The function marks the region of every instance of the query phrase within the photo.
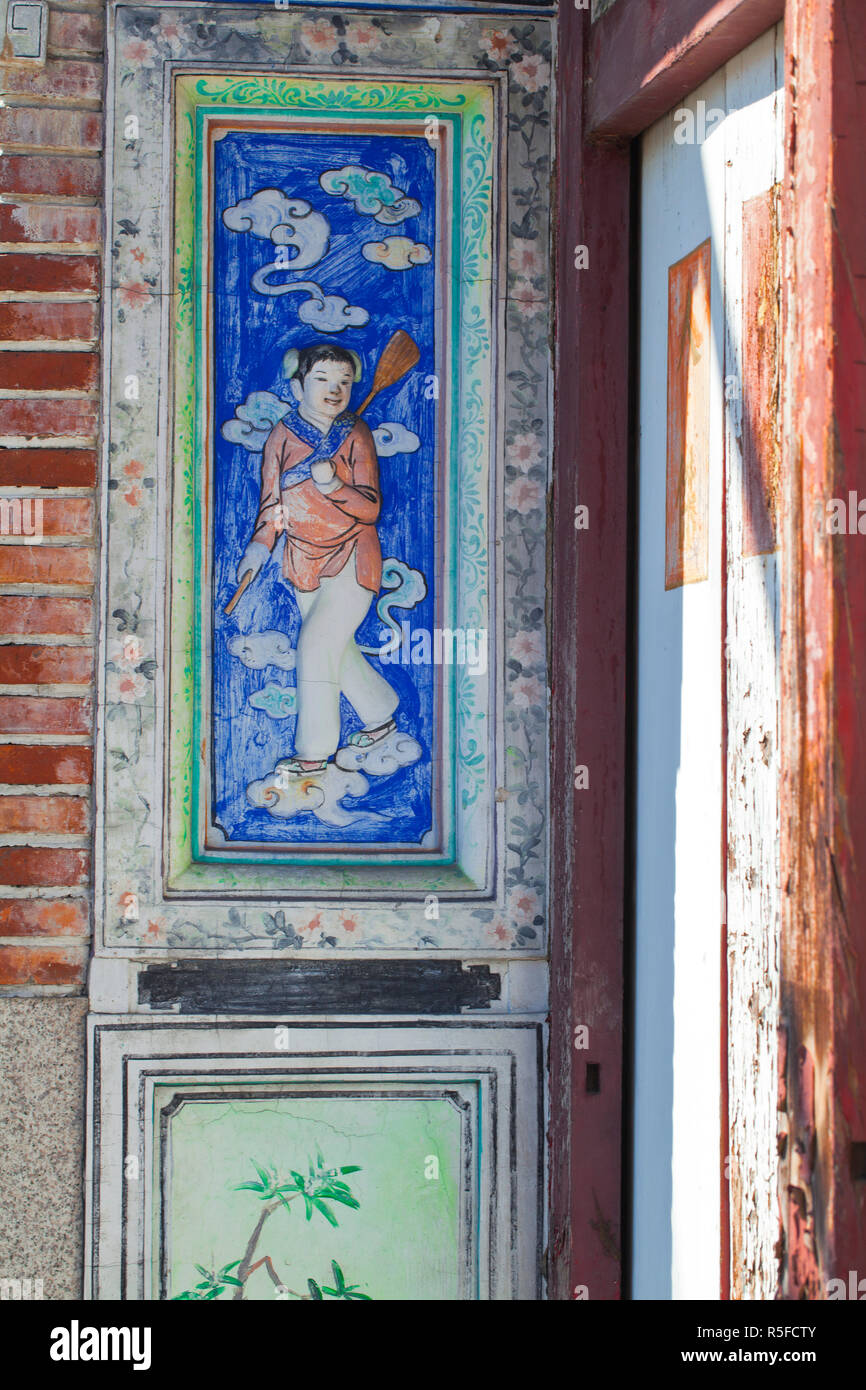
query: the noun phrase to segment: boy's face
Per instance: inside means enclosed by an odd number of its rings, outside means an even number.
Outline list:
[[[347,364],[334,361],[321,361],[314,364],[300,385],[301,400],[314,412],[333,420],[347,408],[355,375]]]

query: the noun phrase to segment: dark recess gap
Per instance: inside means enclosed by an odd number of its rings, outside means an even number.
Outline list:
[[[852,1141],[850,1147],[850,1169],[852,1181],[866,1181],[866,1142],[860,1141]]]

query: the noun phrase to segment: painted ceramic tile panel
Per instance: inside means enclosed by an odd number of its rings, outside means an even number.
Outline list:
[[[709,240],[669,269],[666,524],[665,586],[666,590],[708,578],[709,441],[711,320],[710,313],[711,244]]]
[[[364,1094],[274,1093],[217,1091],[206,1098],[195,1092],[176,1094],[158,1112],[161,1136],[156,1176],[154,1244],[161,1254],[154,1267],[153,1297],[213,1300],[452,1300],[473,1297],[473,1257],[467,1202],[471,1197],[466,1103],[457,1095],[381,1083]]]
[[[191,861],[175,851],[171,877],[211,857],[227,863],[265,845],[273,850],[338,848],[319,863],[371,862],[352,847],[374,849],[377,869],[403,848],[410,864],[456,864],[464,887],[480,892],[489,863],[491,742],[488,663],[489,451],[493,442],[492,149],[493,100],[490,85],[444,82],[406,85],[322,80],[296,82],[211,73],[176,85],[177,184],[194,175],[193,199],[176,198],[175,233],[178,285],[195,278],[192,304],[175,323],[174,453],[193,479],[192,497],[178,489],[173,570],[179,579],[186,565],[195,598],[191,667],[174,662],[172,725],[181,737],[192,709],[192,744],[174,748],[171,768],[192,781],[192,823],[176,797],[176,820],[190,840]],[[289,398],[253,390],[235,407],[223,399],[220,361],[261,298],[281,301],[252,339],[275,333]],[[403,414],[422,396],[433,406],[429,446],[398,420],[388,421],[379,448],[418,443],[420,478],[400,509],[380,479],[377,441],[361,418],[369,399],[393,395],[404,387]],[[236,138],[244,134],[260,150],[263,133],[269,137],[271,179],[286,168],[313,199],[329,187],[352,219],[344,236],[309,201],[272,188],[222,190],[213,170],[241,171]],[[369,126],[368,157],[382,161],[397,137],[395,174],[409,187],[411,161],[426,165],[431,225],[423,228],[433,246],[394,236],[379,242],[377,218],[417,220],[423,208],[385,173],[351,162]],[[374,293],[374,311],[322,290],[302,269],[286,280],[297,246],[263,235],[267,226],[276,236],[315,240],[298,254],[349,278],[359,300]],[[382,350],[372,349],[372,385],[354,413],[346,408],[374,328],[396,293],[396,309]],[[248,308],[236,262],[238,234],[255,236],[256,225],[277,259],[242,267],[254,301]],[[434,608],[448,626],[411,628],[390,618],[394,604],[406,611],[442,593]],[[396,511],[398,548],[421,551],[426,571],[382,553],[380,534]],[[274,700],[296,704],[292,756],[278,757],[287,735],[273,731]],[[286,304],[268,288],[301,293],[297,335],[286,347]],[[243,344],[227,378],[232,393],[257,359]],[[237,699],[237,670],[253,668],[252,707]],[[460,565],[458,528],[475,539],[471,573]],[[406,275],[429,268],[426,294],[412,295]],[[295,676],[292,688],[260,684],[270,670]],[[263,562],[282,543],[273,592]],[[360,634],[380,586],[370,643]],[[398,713],[400,677],[417,670]],[[238,465],[234,454],[255,451],[257,467]],[[255,498],[237,498],[245,479],[255,482]],[[239,551],[234,530],[244,525],[251,538]],[[308,188],[298,150],[311,152]],[[344,393],[328,420],[329,391]],[[296,643],[276,623],[297,623]],[[368,717],[362,727],[345,688]],[[228,231],[227,267],[218,253]],[[448,170],[457,164],[453,200]]]
[[[205,26],[196,8],[117,5],[113,11],[110,312],[111,368],[106,514],[104,812],[99,837],[106,948],[299,949],[543,950],[547,860],[547,718],[545,608],[549,350],[548,216],[552,26],[546,19],[489,14],[267,12],[212,6]],[[140,394],[123,395],[133,371]]]
[[[439,1019],[305,1017],[286,1021],[175,1015],[91,1015],[88,1021],[89,1096],[94,1120],[88,1139],[85,1296],[100,1300],[318,1299],[310,1279],[326,1301],[354,1294],[376,1301],[402,1299],[510,1301],[540,1297],[544,1182],[544,1110],[540,1102],[547,1040],[542,1014],[520,1017],[514,1012]]]
[[[214,206],[211,282],[214,412],[211,448],[214,466],[211,821],[223,832],[219,842],[419,846],[434,839],[434,772],[444,761],[434,726],[436,696],[435,622],[441,524],[436,441],[439,388],[434,324],[443,322],[444,294],[436,295],[436,170],[439,120],[430,139],[357,120],[340,134],[252,127],[216,131],[211,151]],[[473,672],[486,676],[486,629],[469,634]],[[364,414],[352,411],[378,382],[382,389]],[[252,586],[226,611],[247,575]]]

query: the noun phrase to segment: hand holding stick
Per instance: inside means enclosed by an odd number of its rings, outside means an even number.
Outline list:
[[[249,569],[243,576],[238,587],[229,603],[225,606],[224,611],[227,615],[231,614],[248,587],[254,577],[254,572]]]

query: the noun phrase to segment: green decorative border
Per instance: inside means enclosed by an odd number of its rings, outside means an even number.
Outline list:
[[[366,861],[357,854],[308,857],[245,852],[199,855],[201,704],[198,692],[206,678],[200,634],[205,615],[201,594],[202,484],[203,393],[196,390],[196,362],[206,367],[202,330],[207,271],[200,249],[204,243],[206,116],[234,109],[243,114],[344,115],[354,111],[374,119],[438,116],[454,133],[453,214],[451,313],[452,355],[449,532],[452,554],[444,569],[452,577],[443,620],[452,627],[451,607],[463,626],[495,628],[490,607],[488,475],[495,382],[492,358],[493,126],[495,94],[491,82],[441,80],[384,83],[379,79],[273,77],[200,73],[176,79],[174,262],[175,299],[173,369],[174,431],[171,548],[171,661],[168,708],[169,765],[168,882],[174,891],[221,890],[232,887],[287,893],[356,888],[368,891],[479,891],[490,858],[492,823],[482,792],[489,783],[493,741],[491,715],[472,680],[454,670],[440,725],[443,747],[456,747],[456,773],[451,787],[452,812],[444,805],[449,856],[371,854]],[[460,864],[454,864],[454,832]]]

